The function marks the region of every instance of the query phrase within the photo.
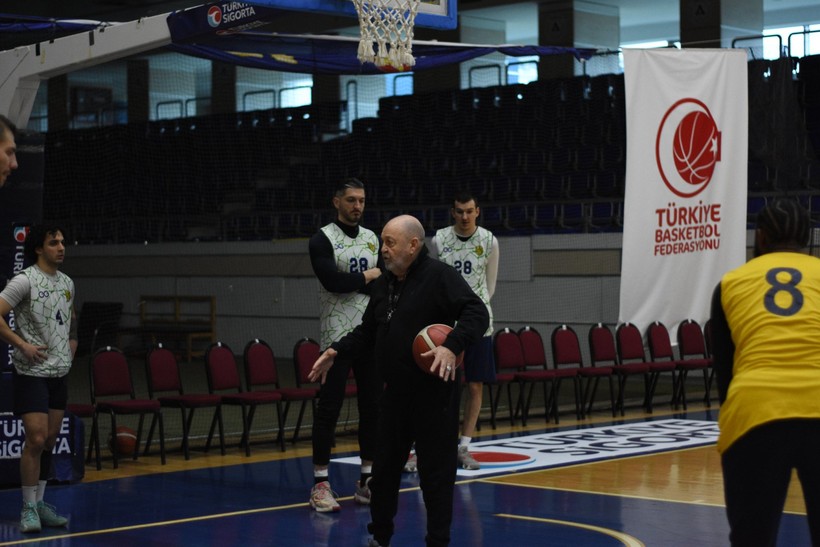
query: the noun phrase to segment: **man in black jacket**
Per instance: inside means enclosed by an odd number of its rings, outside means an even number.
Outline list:
[[[375,361],[385,382],[385,390],[380,402],[376,454],[371,481],[371,521],[367,528],[374,536],[371,545],[386,546],[392,537],[402,471],[410,449],[415,441],[421,487],[427,512],[426,545],[431,546],[449,545],[454,483],[456,478],[460,383],[456,368],[456,355],[481,338],[490,323],[486,306],[454,268],[430,257],[424,243],[424,229],[416,218],[405,215],[389,220],[382,232],[382,256],[387,272],[371,284],[371,298],[360,325],[328,348],[313,365],[312,378],[324,380],[336,357],[350,356],[374,348]],[[422,328],[435,322],[455,327],[442,345],[428,352],[434,359],[430,374],[425,373],[415,364],[412,354],[412,341]]]

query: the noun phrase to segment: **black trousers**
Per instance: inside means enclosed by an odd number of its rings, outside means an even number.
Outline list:
[[[350,369],[352,368],[357,388],[357,401],[359,417],[358,436],[360,455],[363,460],[373,460],[375,456],[378,401],[382,388],[382,383],[374,363],[371,357],[347,360],[337,359],[328,372],[325,383],[321,386],[314,420],[312,436],[313,465],[328,465],[335,436],[336,427],[342,406]]]
[[[731,546],[776,546],[777,533],[793,469],[796,469],[803,491],[813,546],[820,546],[820,419],[791,419],[771,422],[752,429],[733,444],[722,455],[725,501],[730,530]]]
[[[414,442],[417,455],[420,483],[427,516],[426,545],[432,547],[449,546],[453,506],[453,495],[457,469],[457,451],[459,416],[460,378],[446,383],[430,375],[419,384],[387,385],[380,406],[378,434],[379,444],[370,483],[371,493],[371,522],[367,528],[381,545],[388,545],[393,534],[402,470]]]

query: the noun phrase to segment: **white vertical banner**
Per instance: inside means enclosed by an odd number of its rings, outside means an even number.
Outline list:
[[[712,292],[723,273],[746,262],[748,100],[746,50],[670,49],[666,50],[624,50],[627,129],[626,179],[619,321],[635,323],[643,332],[654,320],[662,321],[674,334],[680,321],[689,317],[703,324],[708,317]]]

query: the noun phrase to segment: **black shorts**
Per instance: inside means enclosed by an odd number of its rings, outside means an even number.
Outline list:
[[[34,412],[46,413],[50,410],[65,410],[67,404],[68,390],[67,377],[38,377],[22,375],[13,370],[12,374],[13,386],[13,413],[18,416],[24,414]]]
[[[491,383],[495,381],[495,365],[493,351],[493,342],[492,337],[486,336],[473,345],[468,347],[465,352],[464,367],[465,380],[468,382],[480,382]]]

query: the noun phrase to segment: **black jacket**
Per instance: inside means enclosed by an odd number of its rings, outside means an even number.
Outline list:
[[[445,324],[455,328],[443,345],[457,355],[482,338],[489,325],[489,316],[486,306],[454,268],[430,257],[427,248],[423,247],[409,269],[404,282],[400,283],[392,273],[387,272],[371,283],[371,297],[360,325],[331,346],[338,351],[341,358],[373,348],[377,365],[383,378],[388,385],[403,382],[413,385],[425,378],[433,378],[418,368],[412,356],[412,342],[422,327],[436,323]],[[393,313],[388,321],[388,316],[391,308],[391,293]]]

